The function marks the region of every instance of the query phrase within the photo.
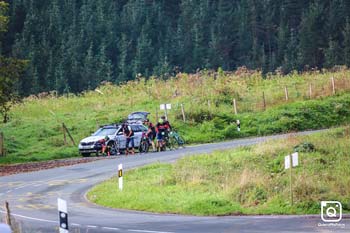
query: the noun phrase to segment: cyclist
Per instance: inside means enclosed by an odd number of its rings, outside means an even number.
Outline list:
[[[164,122],[164,125],[165,123],[168,127],[170,132],[171,130],[172,132],[172,128],[169,122],[165,116],[161,116],[161,118]]]
[[[163,117],[161,117],[158,122],[156,126],[156,133],[157,143],[156,141],[157,145],[156,144],[157,148],[160,148],[159,142],[164,140],[163,135],[163,134],[166,135],[170,129],[168,124],[164,121]]]
[[[126,138],[126,155],[130,154],[129,153],[129,145],[131,142],[131,152],[133,155],[135,154],[134,149],[134,133],[131,128],[127,123],[124,123],[122,126],[122,131],[124,135]]]
[[[154,140],[156,136],[156,129],[154,125],[148,120],[150,119],[146,119],[144,122],[145,125],[148,126],[147,136],[150,140],[152,145],[153,151],[154,153],[156,150]]]
[[[102,155],[106,155],[106,151],[107,151],[107,155],[110,156],[110,152],[108,147],[107,146],[107,141],[109,141],[109,137],[107,136],[105,136],[105,138],[99,140],[100,145],[101,143],[102,149]]]

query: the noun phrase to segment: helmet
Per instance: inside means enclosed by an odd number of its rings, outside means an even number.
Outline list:
[[[109,137],[107,136],[106,135],[104,139],[107,141],[109,140]]]
[[[144,123],[148,123],[149,121],[149,119],[145,119],[144,122]]]
[[[165,120],[167,118],[165,116],[161,116],[161,119]]]

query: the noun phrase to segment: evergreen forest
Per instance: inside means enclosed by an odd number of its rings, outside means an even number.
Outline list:
[[[26,70],[16,87],[22,96],[55,90],[59,93],[76,93],[95,88],[104,80],[117,84],[138,78],[155,76],[164,80],[179,72],[194,73],[200,70],[216,70],[233,71],[242,66],[259,70],[264,74],[277,71],[286,74],[295,70],[300,71],[315,69],[332,68],[337,65],[350,66],[350,1],[344,0],[96,0],[5,0],[10,5],[8,10],[9,22],[7,31],[0,33],[1,44],[0,52],[3,56],[29,60]]]

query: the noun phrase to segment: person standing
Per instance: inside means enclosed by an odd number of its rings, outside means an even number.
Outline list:
[[[149,138],[152,145],[153,151],[154,153],[156,150],[156,149],[155,145],[154,140],[156,136],[156,131],[155,126],[148,120],[150,119],[146,119],[144,122],[144,123],[148,128],[148,130],[146,134],[147,134],[148,138]]]
[[[169,124],[166,123],[162,117],[161,117],[158,122],[156,126],[156,140],[157,138],[156,145],[157,149],[159,152],[165,143],[164,141],[167,136],[169,131],[170,131]]]
[[[124,135],[126,138],[126,155],[130,154],[129,153],[129,144],[131,144],[131,152],[133,155],[135,154],[134,149],[134,133],[131,128],[127,123],[124,123],[122,127],[122,131]]]

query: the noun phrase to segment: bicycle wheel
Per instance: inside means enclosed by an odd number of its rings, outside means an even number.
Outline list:
[[[176,149],[180,148],[179,147],[179,145],[175,137],[171,136],[169,139],[169,143],[171,146],[171,148]]]
[[[146,141],[142,141],[140,144],[139,148],[139,152],[142,153],[147,153],[149,150],[149,143]]]
[[[165,140],[165,147],[169,149],[170,150],[174,149],[173,148],[173,145],[171,141],[171,138],[169,137],[168,136]]]
[[[184,147],[185,143],[185,141],[183,137],[181,136],[179,136],[175,139],[177,139],[177,142],[178,146]]]

